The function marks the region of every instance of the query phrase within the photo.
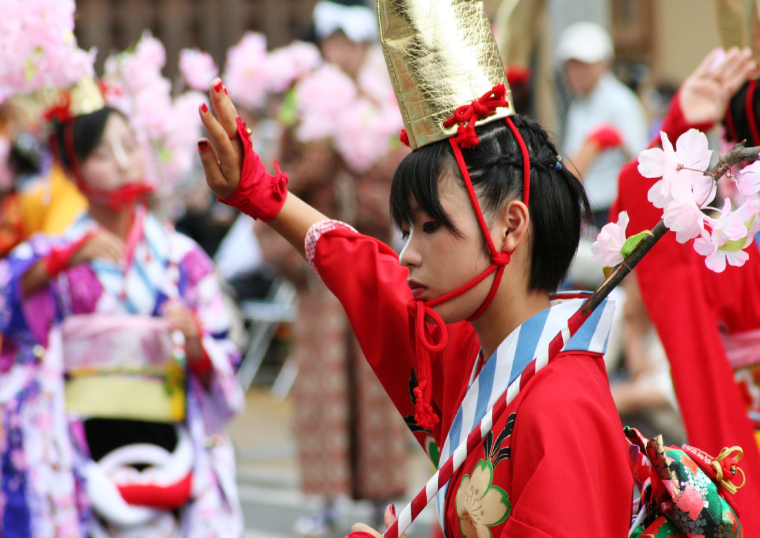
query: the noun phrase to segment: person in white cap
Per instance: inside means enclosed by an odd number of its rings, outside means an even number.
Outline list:
[[[562,67],[566,82],[574,97],[569,107],[565,125],[563,145],[571,160],[570,164],[584,183],[595,215],[596,224],[600,227],[607,222],[609,208],[617,195],[617,178],[619,170],[632,155],[638,154],[647,144],[647,129],[644,109],[634,93],[611,73],[611,64],[614,57],[613,43],[608,33],[600,25],[589,22],[578,22],[568,27],[560,36],[556,52],[557,61]]]

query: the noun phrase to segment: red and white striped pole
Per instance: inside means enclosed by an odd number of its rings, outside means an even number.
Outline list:
[[[522,372],[486,413],[482,420],[468,435],[465,441],[459,445],[444,464],[427,483],[426,485],[401,512],[396,520],[384,534],[384,538],[397,538],[405,531],[460,467],[470,453],[478,447],[491,430],[494,423],[498,421],[509,405],[537,372],[543,368],[557,355],[593,312],[593,308],[583,314],[583,306],[572,315],[561,330],[551,341],[525,368]]]

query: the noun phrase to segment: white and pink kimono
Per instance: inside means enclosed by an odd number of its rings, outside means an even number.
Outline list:
[[[243,408],[243,394],[234,377],[240,354],[227,335],[228,321],[211,262],[198,245],[139,208],[127,241],[128,263],[123,266],[98,260],[65,270],[44,289],[24,299],[20,283],[25,272],[53,249],[71,244],[98,226],[85,214],[60,239],[39,235],[18,246],[0,265],[0,330],[4,338],[0,358],[0,534],[3,538],[92,537],[179,537],[242,536],[243,523],[235,482],[234,450],[223,428]],[[191,310],[201,329],[205,372],[186,364],[183,339],[160,315],[167,299],[178,300]],[[205,387],[200,378],[211,379]]]

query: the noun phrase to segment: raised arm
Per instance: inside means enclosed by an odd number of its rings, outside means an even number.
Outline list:
[[[222,202],[237,208],[255,218],[266,222],[296,248],[299,253],[304,256],[304,241],[309,228],[313,225],[328,218],[286,190],[287,177],[278,170],[275,176],[268,174],[255,152],[245,150],[251,143],[244,123],[239,120],[235,107],[224,88],[222,81],[218,78],[213,81],[210,91],[211,101],[217,117],[213,115],[205,104],[199,107],[200,116],[212,140],[199,139],[198,146],[208,185]]]

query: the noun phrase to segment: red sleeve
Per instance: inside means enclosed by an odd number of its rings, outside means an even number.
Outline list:
[[[633,485],[621,423],[612,400],[601,354],[569,353],[557,357],[554,362],[539,372],[528,387],[529,391],[517,409],[513,435],[512,484],[513,509],[501,535],[505,537],[538,538],[575,538],[583,536],[626,537],[628,532],[631,510]]]
[[[408,271],[398,262],[398,254],[382,242],[342,227],[325,232],[317,241],[314,263],[321,278],[342,304],[366,358],[399,411],[405,418],[421,444],[425,447],[425,434],[416,430],[412,422],[414,411],[410,388],[412,369],[416,367],[416,355],[409,336],[409,319],[407,304],[413,297],[406,282]],[[478,347],[476,336],[469,323],[463,322],[448,326],[449,344],[442,354],[435,355],[432,362],[433,384],[433,404],[443,417],[432,434],[440,447],[443,432],[447,432],[460,401],[469,378],[468,367],[472,367]]]
[[[730,269],[747,270],[738,281],[728,279],[737,272],[728,270],[724,276],[709,273],[704,266],[704,259],[693,250],[693,241],[679,245],[673,233],[667,233],[639,264],[635,271],[647,311],[661,339],[670,364],[673,382],[690,444],[702,449],[711,454],[718,454],[723,447],[742,446],[745,450],[741,468],[750,476],[760,476],[760,460],[752,425],[747,416],[743,399],[735,382],[720,335],[719,326],[722,317],[738,324],[744,314],[736,311],[746,299],[740,294],[760,292],[760,283],[751,279],[758,279],[757,257],[751,255],[749,267]],[[635,160],[621,169],[617,211],[628,211],[630,222],[628,229],[630,235],[651,228],[662,218],[662,212],[647,200],[647,191],[657,180],[640,176]],[[736,498],[748,536],[760,533],[760,513],[754,507],[760,505],[760,483],[749,481]],[[684,119],[678,101],[674,101],[662,128],[673,142],[690,127]],[[740,282],[750,280],[748,287],[743,288]]]

